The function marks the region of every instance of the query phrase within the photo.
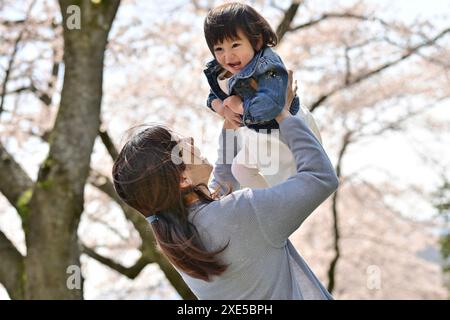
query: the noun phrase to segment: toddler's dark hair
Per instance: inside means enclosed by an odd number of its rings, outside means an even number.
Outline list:
[[[214,45],[222,42],[226,39],[236,39],[238,30],[241,30],[249,40],[254,50],[257,51],[266,46],[272,47],[277,45],[278,41],[277,36],[267,21],[253,8],[245,4],[234,2],[232,3],[227,3],[210,10],[204,21],[204,32],[207,44],[212,54],[214,55]],[[258,49],[257,45],[260,38],[262,38],[262,47]]]

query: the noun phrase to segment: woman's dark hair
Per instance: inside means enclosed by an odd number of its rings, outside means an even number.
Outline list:
[[[278,42],[277,36],[267,21],[253,8],[245,4],[235,2],[223,4],[209,11],[204,22],[204,32],[207,44],[212,54],[214,55],[213,45],[223,42],[226,39],[236,39],[238,30],[241,30],[249,40],[254,50],[257,51],[260,49],[257,45],[260,38],[262,37],[262,47],[269,46],[276,46]]]
[[[218,260],[217,255],[225,249],[227,245],[222,248],[212,252],[207,252],[194,225],[188,219],[189,210],[185,202],[185,194],[194,193],[202,200],[206,202],[211,202],[215,200],[215,196],[210,193],[206,185],[201,184],[185,189],[180,188],[181,175],[186,169],[186,165],[181,160],[181,149],[170,130],[158,125],[154,125],[136,134],[125,144],[114,163],[112,173],[116,192],[126,203],[147,217],[157,213],[159,220],[151,224],[156,239],[163,252],[174,265],[192,277],[208,281],[212,275],[220,275],[228,268]]]

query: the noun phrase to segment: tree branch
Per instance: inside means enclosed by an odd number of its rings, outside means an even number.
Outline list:
[[[395,120],[384,123],[383,126],[375,131],[364,133],[362,132],[365,127],[377,121],[372,120],[361,124],[357,130],[354,130],[355,134],[353,135],[352,142],[356,142],[358,140],[362,138],[371,137],[375,137],[380,135],[388,131],[392,131],[399,130],[402,124],[414,117],[422,114],[427,111],[436,106],[440,103],[450,98],[450,96],[443,96],[438,99],[432,103],[424,106],[417,110],[408,112]]]
[[[26,21],[26,19],[16,20],[8,20],[0,19],[0,25],[7,27],[15,26],[24,24]]]
[[[355,19],[365,21],[373,21],[378,22],[384,26],[388,27],[392,26],[390,24],[383,20],[379,18],[360,15],[349,13],[326,13],[316,19],[300,25],[291,28],[287,31],[291,32],[311,27],[319,23],[329,19]]]
[[[338,210],[337,205],[339,193],[339,188],[333,195],[332,202],[333,224],[333,240],[334,256],[330,264],[328,272],[328,290],[331,294],[335,287],[335,279],[336,269],[337,263],[340,257],[340,248],[339,244],[340,236],[338,214]],[[343,142],[341,148],[339,152],[338,159],[336,167],[336,174],[338,178],[341,178],[341,170],[342,160],[347,149],[352,140],[353,131],[349,131],[344,135]]]
[[[299,6],[303,4],[303,1],[293,1],[288,9],[286,10],[283,18],[276,29],[276,33],[279,41],[280,43],[284,36],[288,31],[290,31],[290,26],[295,17],[296,14],[298,10]]]
[[[428,109],[437,103],[426,106],[415,112],[410,112],[403,116],[391,122],[389,122],[376,131],[375,132],[363,134],[361,132],[365,126],[376,121],[373,120],[361,125],[357,130],[349,130],[344,136],[342,145],[339,151],[336,169],[336,173],[339,178],[342,179],[342,166],[343,158],[347,150],[349,145],[364,137],[371,136],[377,136],[389,130],[395,130],[399,128],[400,124],[425,111],[430,110]],[[333,246],[335,253],[329,267],[328,274],[329,283],[327,288],[330,293],[334,290],[336,281],[335,279],[336,271],[336,267],[341,255],[339,241],[340,243],[341,237],[339,230],[339,215],[337,205],[340,193],[338,189],[334,194],[332,200],[333,226]],[[382,205],[386,207],[389,211],[397,213],[398,216],[402,216],[397,211],[382,201],[381,200]],[[371,187],[372,191],[377,191],[380,195],[383,193],[367,182],[362,182],[367,186]],[[441,102],[449,97],[442,97],[436,102]]]
[[[24,299],[24,285],[23,281],[24,267],[24,258],[9,239],[0,230],[0,261],[1,259],[0,268],[0,283],[2,283],[7,291],[11,299]]]
[[[36,87],[32,82],[29,86],[25,86],[17,88],[13,90],[1,93],[3,97],[4,96],[12,94],[16,94],[21,93],[25,91],[29,91],[35,94],[37,97],[44,105],[49,106],[51,105],[52,99],[48,93],[41,91],[38,89]]]
[[[434,44],[438,40],[450,32],[450,27],[441,32],[435,37],[416,46],[409,49],[399,58],[393,61],[387,63],[359,76],[354,78],[340,86],[331,90],[327,93],[320,96],[316,101],[311,104],[310,110],[311,112],[318,107],[325,101],[338,92],[344,89],[346,89],[367,79],[375,75],[380,73],[384,70],[397,64],[405,60],[423,48]]]
[[[23,28],[22,28],[14,42],[13,50],[9,59],[6,70],[4,79],[3,80],[1,93],[0,98],[0,116],[4,109],[4,102],[6,93],[6,89],[7,83],[9,79],[10,73],[12,69],[14,62],[18,49],[19,44],[21,40],[26,29],[26,25],[27,24],[23,23]],[[30,13],[36,1],[32,1],[27,10],[26,15],[24,21],[28,20]]]
[[[100,129],[99,131],[99,135],[102,141],[110,155],[113,161],[116,159],[117,159],[119,153],[113,142],[106,129]]]
[[[6,198],[12,206],[16,208],[20,215],[24,224],[27,216],[25,207],[32,194],[33,182],[22,168],[6,150],[0,142],[0,191]]]
[[[19,34],[14,43],[13,51],[12,52],[8,62],[4,78],[2,84],[0,99],[0,116],[4,109],[4,103],[6,95],[6,90],[7,84],[9,80],[10,73],[12,69],[14,62],[18,49],[19,42],[20,42],[23,35],[25,29],[22,29]]]
[[[103,256],[97,253],[92,249],[88,247],[83,245],[82,252],[86,254],[92,258],[107,266],[116,271],[126,276],[130,279],[135,279],[144,268],[149,264],[155,262],[151,258],[146,255],[142,255],[134,265],[130,267],[125,267],[119,263],[118,263],[111,259]]]

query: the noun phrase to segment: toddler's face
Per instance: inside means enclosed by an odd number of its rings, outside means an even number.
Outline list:
[[[246,36],[239,30],[238,30],[236,39],[226,39],[221,43],[217,43],[214,47],[214,51],[215,57],[219,64],[226,70],[233,74],[237,73],[247,65],[251,61],[254,56],[255,52],[250,42]]]

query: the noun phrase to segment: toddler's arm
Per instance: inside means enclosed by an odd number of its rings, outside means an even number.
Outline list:
[[[268,59],[263,59],[261,63],[256,80],[257,82],[256,94],[250,99],[244,99],[243,103],[244,111],[243,120],[246,125],[260,123],[260,122],[273,120],[281,111],[285,104],[285,96],[288,80],[288,73],[281,62],[273,62]]]

